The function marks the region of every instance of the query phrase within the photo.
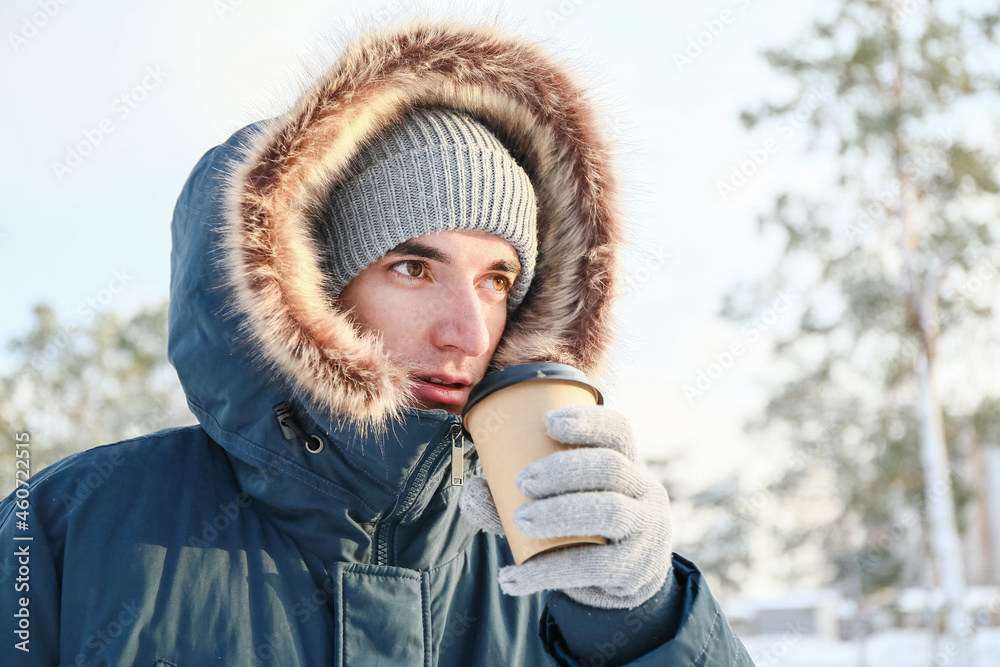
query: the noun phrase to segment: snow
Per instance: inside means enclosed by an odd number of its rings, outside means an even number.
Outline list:
[[[947,656],[947,641],[941,636],[935,651],[929,632],[914,630],[892,630],[870,635],[865,643],[866,661],[861,663],[858,643],[832,640],[787,632],[783,635],[762,635],[741,638],[757,667],[945,667],[956,664]],[[1000,667],[1000,628],[981,628],[973,641],[975,667]]]

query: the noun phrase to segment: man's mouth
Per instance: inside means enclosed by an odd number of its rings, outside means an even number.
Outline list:
[[[430,408],[443,408],[449,411],[457,413],[466,403],[471,389],[472,379],[467,377],[445,374],[414,376],[418,382],[416,388],[419,403],[417,407]]]
[[[428,377],[423,377],[417,378],[428,383],[451,388],[460,388],[466,386],[466,384],[462,382],[447,382],[437,377],[432,376]]]

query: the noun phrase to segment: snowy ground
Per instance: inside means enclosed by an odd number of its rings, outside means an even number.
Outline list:
[[[754,636],[742,638],[757,667],[942,667],[955,665],[954,661],[947,658],[947,642],[942,638],[936,650],[932,645],[932,639],[926,632],[902,630],[880,632],[869,637],[865,646],[867,661],[861,661],[858,643],[835,641],[791,634]],[[975,667],[1000,667],[1000,628],[984,628],[979,630],[973,644],[975,652]]]

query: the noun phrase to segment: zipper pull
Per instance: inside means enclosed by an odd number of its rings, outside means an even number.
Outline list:
[[[289,441],[299,437],[304,441],[306,450],[317,455],[324,447],[325,441],[317,434],[310,435],[303,430],[295,418],[292,410],[291,403],[286,400],[273,406],[273,410],[284,439]]]
[[[461,423],[451,424],[449,431],[449,436],[452,442],[452,482],[453,486],[462,486],[464,482],[464,436],[461,436],[462,428]]]

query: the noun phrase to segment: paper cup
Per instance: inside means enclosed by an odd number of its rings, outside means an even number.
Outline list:
[[[603,395],[580,370],[568,365],[552,363],[538,363],[513,366],[489,374],[473,388],[463,412],[464,426],[477,451],[515,561],[519,565],[536,554],[569,545],[588,543],[607,544],[603,536],[576,536],[547,539],[530,538],[520,533],[513,524],[514,510],[523,503],[532,501],[520,493],[515,483],[518,473],[526,466],[550,454],[576,447],[555,441],[546,434],[543,416],[547,411],[571,404],[603,404]]]

